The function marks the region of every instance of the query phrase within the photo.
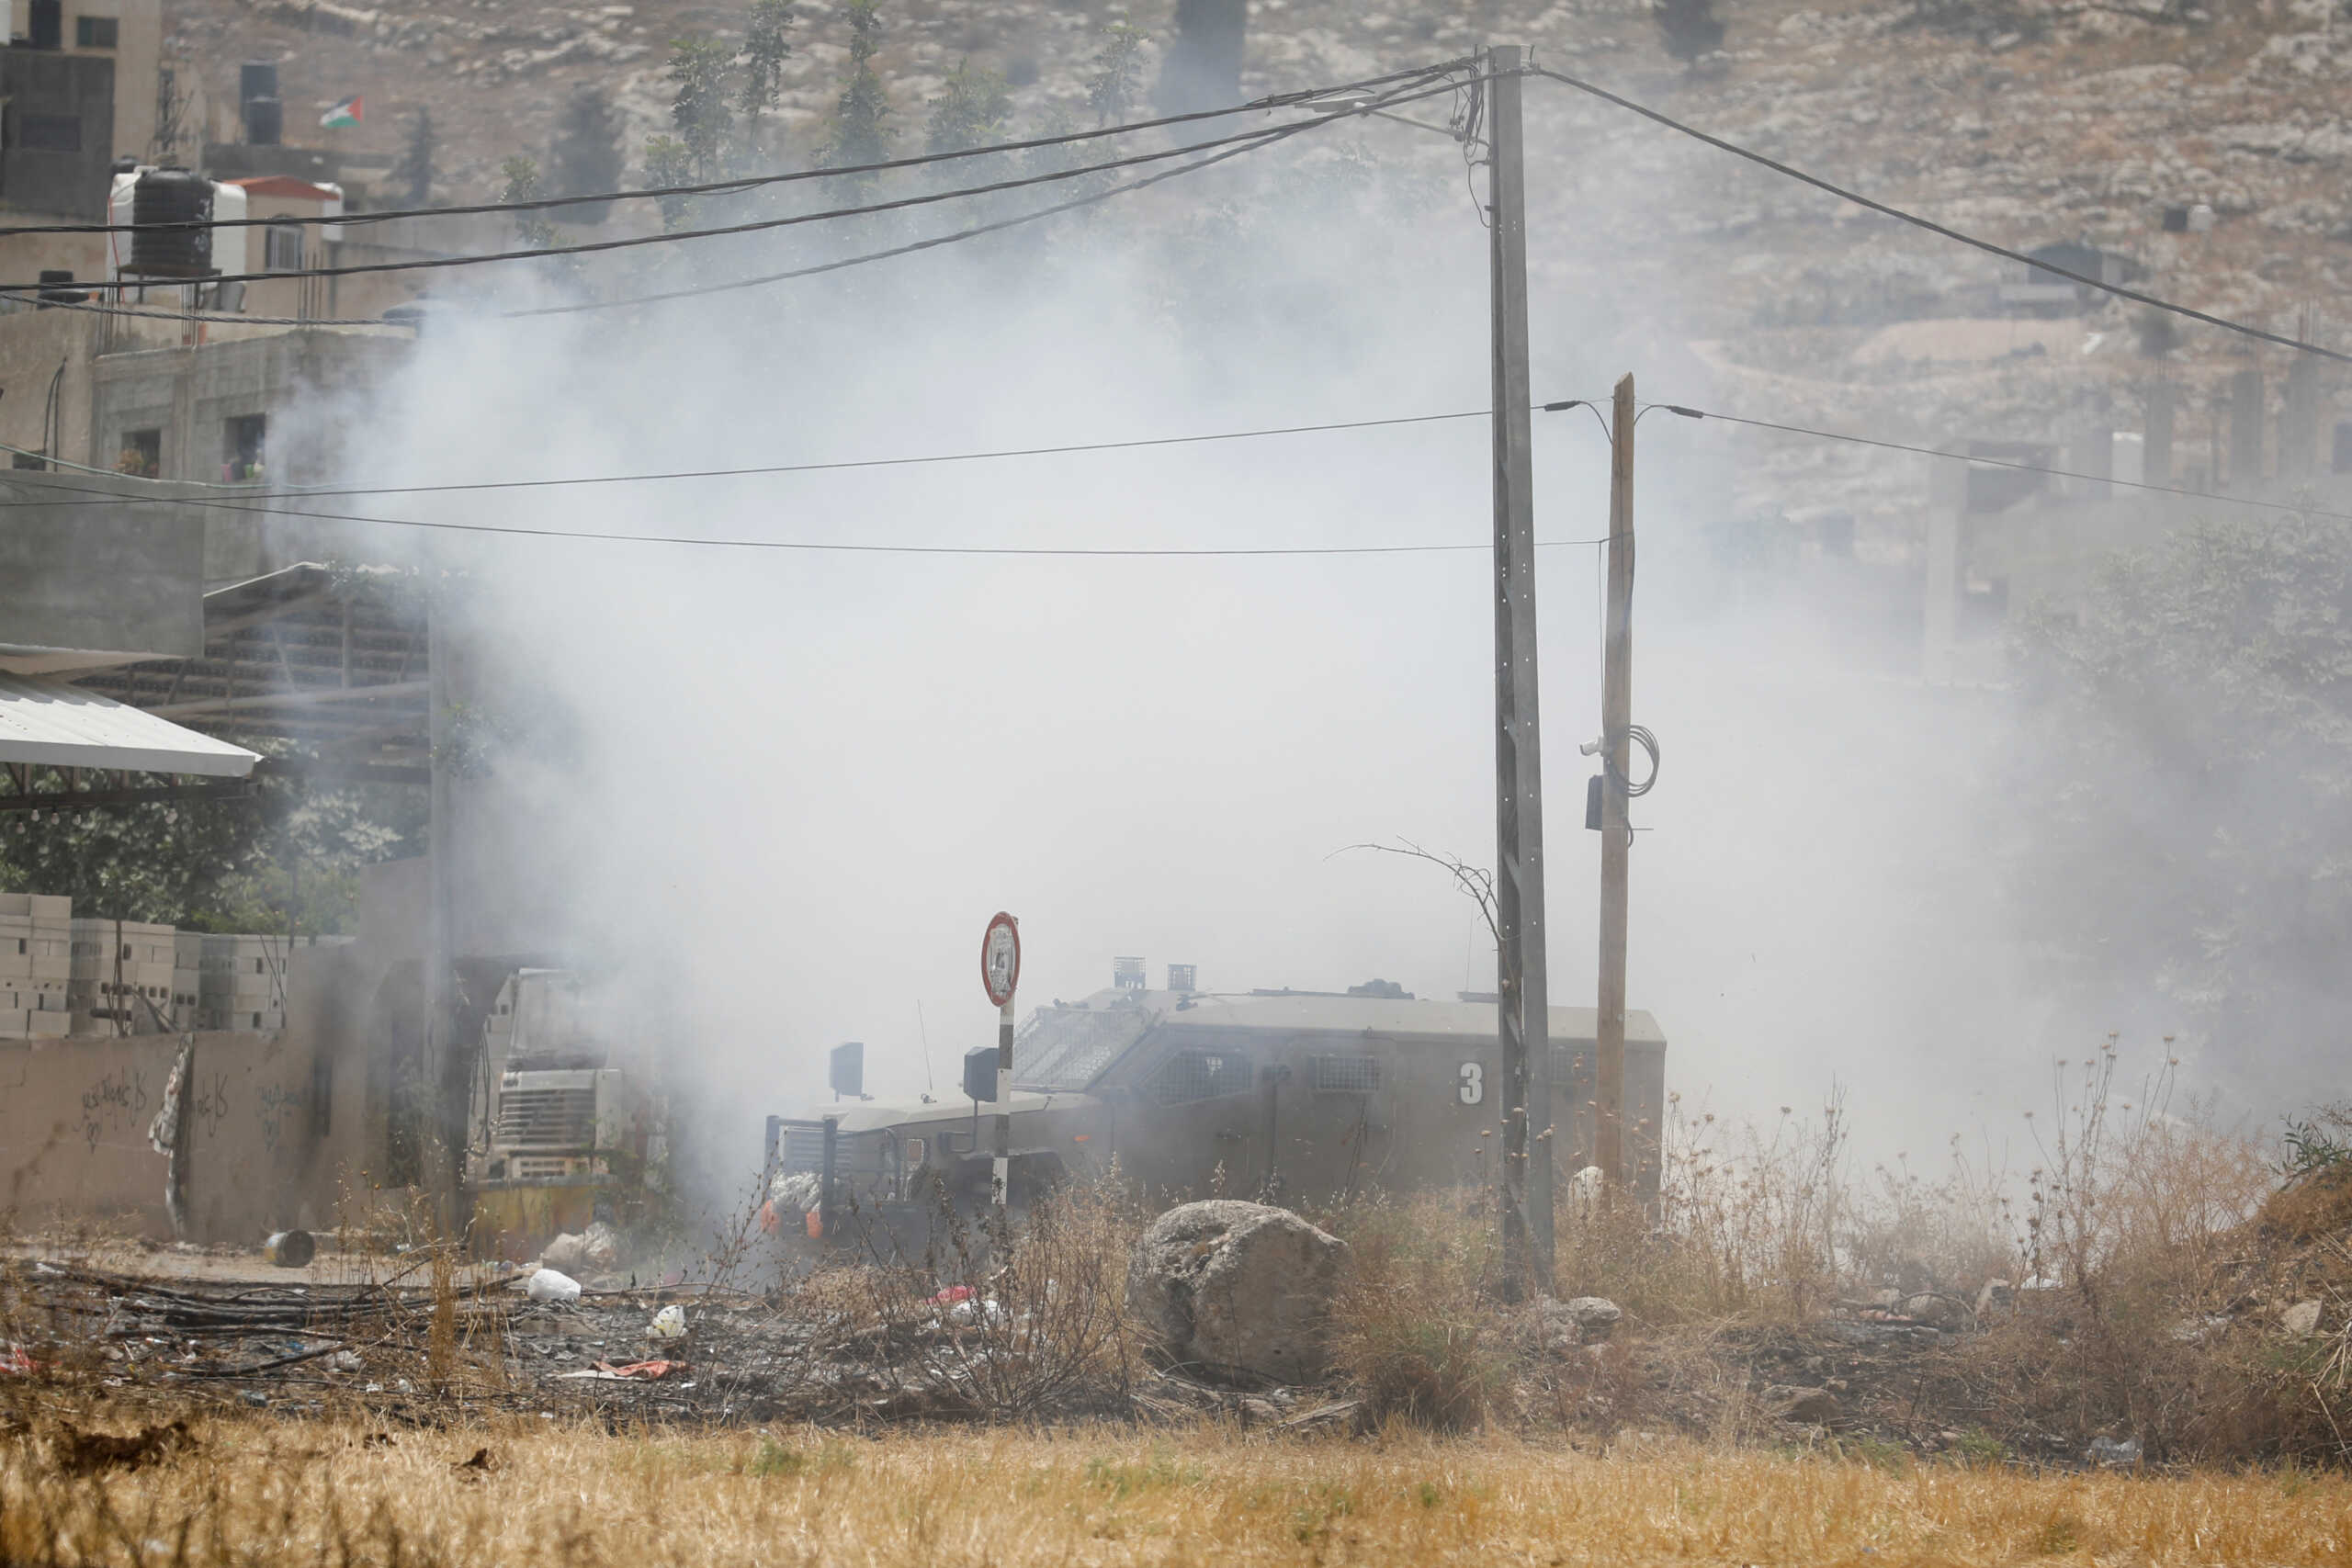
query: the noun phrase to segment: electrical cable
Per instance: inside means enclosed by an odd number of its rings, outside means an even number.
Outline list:
[[[330,216],[289,216],[232,220],[190,220],[133,224],[76,224],[0,226],[0,239],[32,234],[115,234],[295,225],[345,227],[400,220],[552,210],[575,206],[746,192],[773,186],[819,179],[853,178],[969,159],[1035,151],[1243,114],[1289,107],[1340,94],[1476,67],[1477,56],[1464,57],[1330,86],[1272,95],[1234,107],[1195,111],[1090,130],[858,164],[749,175],[706,183],[448,207],[390,209]]]
[[[913,254],[1009,230],[1098,203],[1211,166],[1336,120],[1375,112],[1372,106],[1353,106],[1345,112],[1248,133],[1236,145],[1189,164],[1117,184],[1057,204],[914,242],[787,271],[640,295],[493,312],[498,319],[526,319],[659,303],[796,280]],[[133,318],[325,328],[380,325],[375,321],[335,321],[239,315],[198,318],[184,311],[153,310],[43,299],[38,307]],[[1409,102],[1454,89],[1450,85],[1427,91],[1391,96],[1380,102]],[[1118,165],[1104,164],[1071,172],[1084,175]],[[536,257],[558,254],[545,251],[505,254]],[[285,279],[297,274],[277,273],[259,276]]]
[[[1489,412],[1479,410],[1089,443],[737,468],[523,479],[461,481],[411,485],[292,487],[275,489],[206,481],[139,480],[143,483],[197,485],[244,502],[481,491],[739,478],[962,463],[1175,446],[1289,435],[1487,419]],[[78,502],[0,501],[0,508],[175,503],[188,499],[180,493],[120,496],[107,494]],[[130,478],[91,467],[47,459],[73,470],[109,479]],[[0,474],[7,482],[40,484],[27,469]],[[31,457],[42,456],[0,443],[0,452]]]
[[[2248,337],[2342,363],[2352,364],[2352,355],[2224,318],[2041,260],[1843,187],[1760,152],[1707,132],[1598,85],[1545,67],[1528,67],[1529,72],[1606,101],[1678,132],[1875,212],[1960,243],[2110,295]]]
[[[1060,170],[1049,170],[977,186],[914,194],[888,200],[751,220],[735,224],[617,237],[563,245],[319,267],[209,275],[197,281],[206,285],[322,279],[466,267],[507,262],[604,253],[691,241],[734,236],[843,219],[870,216],[1066,181],[1247,142],[1255,142],[1360,116],[1364,110],[1353,107],[1316,118]],[[57,290],[61,284],[0,283],[0,295],[38,295],[42,289]],[[1389,101],[1413,101],[1410,96],[1392,96]]]
[[[1656,785],[1660,767],[1659,747],[1654,734],[1644,726],[1629,724],[1623,736],[1647,752],[1650,765],[1648,774],[1636,785],[1618,771],[1612,758],[1613,745],[1605,738],[1599,752],[1605,774],[1627,799],[1637,798],[1647,794]]]
[[[1781,433],[2098,484],[2335,521],[2352,522],[2352,513],[2335,512],[2291,502],[2273,502],[2165,484],[2131,480],[2007,459],[1936,448],[1810,427],[1738,416],[1675,404],[1651,404],[1689,419],[1715,421]]]

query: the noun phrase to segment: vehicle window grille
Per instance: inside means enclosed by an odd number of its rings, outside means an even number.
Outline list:
[[[1313,1087],[1316,1092],[1366,1094],[1376,1092],[1380,1086],[1380,1062],[1377,1057],[1363,1055],[1318,1055],[1313,1058]]]
[[[821,1171],[823,1163],[824,1137],[821,1125],[808,1126],[787,1125],[782,1129],[781,1147],[778,1152],[779,1168],[786,1173]]]
[[[1084,1090],[1141,1038],[1155,1021],[1155,1014],[1142,1007],[1104,1008],[1057,1007],[1038,1010],[1015,1038],[1013,1082],[1016,1088],[1075,1092]]]
[[[1176,1053],[1162,1065],[1151,1080],[1151,1098],[1161,1106],[1174,1106],[1248,1092],[1251,1082],[1251,1062],[1239,1053],[1191,1050]]]
[[[592,1089],[506,1089],[501,1093],[495,1142],[503,1148],[588,1148],[594,1143],[596,1091]]]

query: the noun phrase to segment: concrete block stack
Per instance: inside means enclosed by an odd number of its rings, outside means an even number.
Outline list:
[[[204,936],[200,966],[199,1015],[205,1028],[212,1030],[274,1031],[284,1027],[285,970],[288,956],[288,942],[284,937],[236,934],[210,934]]]
[[[202,1029],[201,1002],[201,964],[205,933],[191,931],[178,931],[175,936],[173,994],[168,1012],[175,1029],[191,1031]]]
[[[157,1011],[168,1018],[176,963],[176,931],[170,924],[74,917],[70,922],[70,966],[66,991],[74,1034],[155,1032]]]
[[[70,976],[71,901],[68,897],[0,893],[0,1039],[58,1038],[69,1033],[71,1014],[67,998]]]

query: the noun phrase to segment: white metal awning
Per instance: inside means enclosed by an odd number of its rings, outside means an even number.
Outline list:
[[[246,778],[259,759],[257,754],[97,694],[40,678],[0,671],[0,763]]]

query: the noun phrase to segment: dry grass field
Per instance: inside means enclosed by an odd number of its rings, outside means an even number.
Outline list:
[[[1976,1564],[2313,1564],[2352,1562],[2352,1482],[2335,1473],[2030,1476],[2011,1470],[1715,1448],[1629,1436],[1603,1455],[1498,1438],[1443,1439],[1397,1430],[1370,1438],[1263,1438],[1212,1427],[1151,1436],[1116,1426],[1043,1433],[904,1431],[872,1440],[802,1430],[689,1436],[550,1427],[537,1420],[380,1436],[365,1425],[230,1419],[195,1424],[189,1445],[141,1468],[72,1477],[53,1438],[18,1432],[0,1452],[0,1562],[11,1565],[274,1562],[449,1564],[908,1564],[1573,1563]]]

